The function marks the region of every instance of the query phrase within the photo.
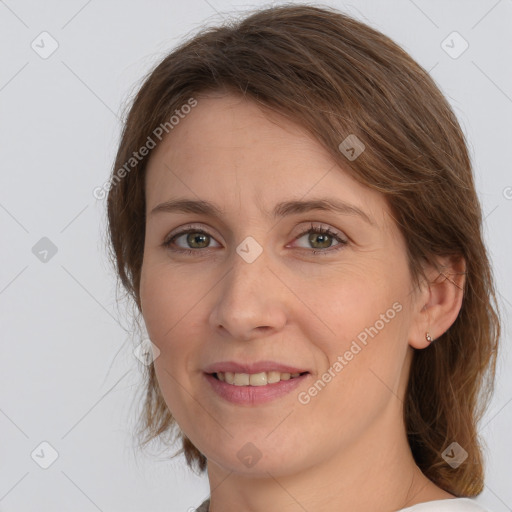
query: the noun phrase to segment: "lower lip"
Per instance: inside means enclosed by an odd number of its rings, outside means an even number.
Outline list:
[[[289,393],[305,380],[311,374],[304,374],[297,377],[262,386],[236,386],[220,380],[210,374],[203,373],[205,377],[216,393],[229,402],[241,405],[257,405],[269,402],[285,395]]]

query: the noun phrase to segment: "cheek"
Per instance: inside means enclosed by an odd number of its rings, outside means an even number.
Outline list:
[[[384,264],[369,266],[346,266],[343,271],[328,279],[317,282],[314,287],[304,286],[298,290],[302,297],[306,297],[311,314],[302,318],[302,329],[323,355],[324,366],[321,370],[325,378],[329,379],[328,371],[336,376],[325,386],[332,391],[321,391],[328,396],[329,405],[340,410],[353,409],[356,404],[375,404],[389,399],[390,389],[393,389],[400,376],[407,345],[407,327],[409,320],[406,304],[408,289],[407,273],[394,271],[386,273]],[[370,406],[366,414],[371,413]]]
[[[179,270],[172,269],[164,263],[154,262],[149,259],[144,262],[141,275],[140,293],[143,316],[151,338],[163,341],[167,336],[172,334],[175,325],[179,323],[193,307],[194,299],[197,304],[196,293],[193,286],[188,286]]]
[[[162,264],[148,265],[143,269],[140,291],[144,322],[150,338],[160,351],[159,356],[154,362],[156,376],[164,399],[169,410],[180,427],[186,426],[192,417],[202,415],[197,403],[197,397],[193,398],[196,392],[194,379],[197,374],[197,355],[201,338],[199,328],[203,312],[201,298],[207,292],[199,290],[181,273]]]
[[[345,342],[355,338],[361,333],[363,339],[365,330],[376,324],[379,331],[395,331],[403,315],[397,313],[398,306],[392,307],[396,302],[402,305],[408,291],[408,282],[405,272],[387,271],[389,266],[383,260],[360,258],[362,262],[354,263],[348,262],[333,271],[320,276],[312,275],[310,279],[298,279],[294,287],[297,296],[301,297],[309,308],[310,313],[304,327],[308,325],[324,336],[334,339],[333,348],[343,348]]]
[[[165,364],[170,370],[182,372],[187,370],[188,366],[186,361],[189,353],[193,351],[195,340],[200,340],[199,336],[194,335],[194,325],[198,325],[201,321],[203,308],[201,301],[202,297],[206,292],[195,283],[190,281],[183,273],[164,264],[152,264],[148,263],[143,269],[140,292],[143,316],[148,334],[152,342],[159,348],[161,357],[155,361],[155,366]]]

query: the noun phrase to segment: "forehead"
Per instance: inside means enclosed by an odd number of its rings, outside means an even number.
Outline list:
[[[152,154],[146,170],[146,200],[148,212],[155,204],[177,197],[187,197],[219,203],[228,210],[236,206],[239,211],[251,211],[256,214],[256,203],[263,210],[270,211],[275,203],[285,200],[334,195],[365,210],[374,218],[379,218],[388,209],[381,194],[359,183],[333,159],[329,152],[301,126],[278,114],[259,107],[255,102],[236,96],[211,93],[207,96],[198,97],[198,105],[178,123]]]

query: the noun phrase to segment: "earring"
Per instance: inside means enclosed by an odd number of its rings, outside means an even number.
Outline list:
[[[431,333],[426,332],[425,335],[425,337],[428,343],[432,343],[433,340],[430,334]]]

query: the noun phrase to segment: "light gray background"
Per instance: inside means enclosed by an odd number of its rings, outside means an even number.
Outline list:
[[[0,210],[2,261],[0,268],[1,347],[0,364],[0,511],[184,511],[199,504],[209,493],[207,477],[199,478],[187,469],[182,457],[170,462],[161,457],[134,453],[131,433],[139,406],[135,395],[140,388],[141,363],[131,353],[137,341],[130,334],[130,320],[124,304],[117,306],[114,279],[106,259],[104,245],[105,201],[94,199],[93,190],[108,178],[119,137],[121,111],[145,73],[180,41],[203,24],[221,22],[227,14],[269,4],[261,2],[246,4],[224,0],[150,1],[28,1],[0,0],[0,120],[1,161]],[[431,74],[451,102],[469,140],[478,190],[485,214],[485,229],[497,279],[505,322],[509,327],[512,297],[511,245],[512,183],[510,160],[512,97],[512,1],[340,1],[326,2],[383,31],[410,52]],[[478,501],[496,512],[512,510],[511,462],[512,386],[509,330],[505,324],[495,397],[480,430],[487,447],[487,486]],[[44,470],[30,456],[44,440],[58,451],[58,459]],[[440,45],[455,30],[469,43],[469,48],[455,60]],[[58,49],[45,60],[31,48],[45,30],[58,42]],[[45,236],[57,247],[57,253],[42,263],[32,249]]]

